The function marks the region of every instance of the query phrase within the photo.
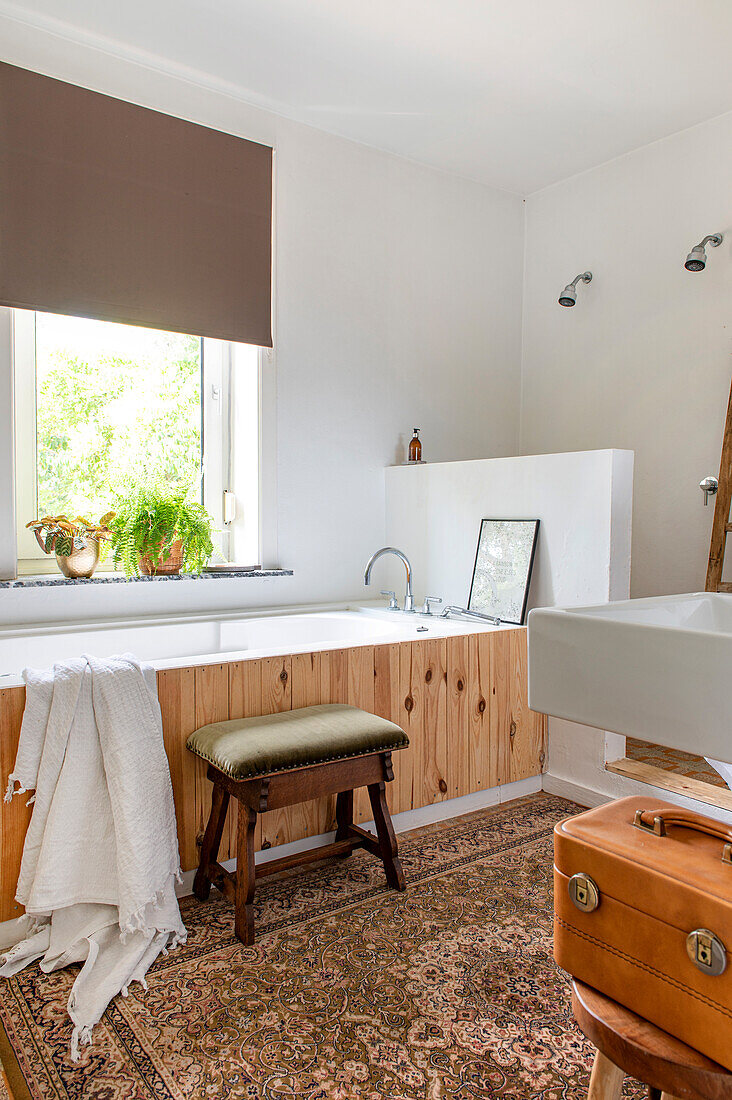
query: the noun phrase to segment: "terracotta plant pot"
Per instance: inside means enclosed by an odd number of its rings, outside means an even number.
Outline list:
[[[98,540],[88,537],[84,548],[76,549],[69,555],[56,554],[56,560],[59,567],[64,576],[71,579],[83,578],[88,579],[92,577],[100,559],[100,545]]]
[[[139,556],[140,569],[143,574],[149,576],[155,576],[176,575],[180,573],[183,563],[183,540],[176,540],[170,546],[167,558],[163,557],[162,553],[155,558],[148,554]]]

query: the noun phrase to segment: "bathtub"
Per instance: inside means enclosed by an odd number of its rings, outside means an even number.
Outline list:
[[[267,614],[159,619],[71,626],[16,628],[0,631],[0,687],[11,687],[22,683],[22,670],[27,667],[46,668],[61,660],[86,654],[102,657],[129,652],[160,670],[178,667],[244,659],[440,637],[506,629],[472,621],[446,620],[436,616],[408,615],[366,607],[339,610],[286,612],[271,612]]]

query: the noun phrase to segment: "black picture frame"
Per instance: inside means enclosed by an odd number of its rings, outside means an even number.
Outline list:
[[[529,590],[537,546],[540,519],[513,519],[485,518],[481,521],[467,609],[500,618],[502,622],[514,625],[524,625],[527,607]],[[516,525],[516,549],[519,557],[509,578],[493,577],[494,599],[490,603],[479,597],[477,589],[484,586],[478,571],[482,568],[488,568],[485,558],[485,543],[490,533],[510,535],[511,525]],[[502,586],[507,599],[500,600]],[[518,542],[519,536],[524,544],[519,547]],[[510,586],[506,590],[506,579]],[[500,571],[496,565],[496,574]],[[520,614],[516,614],[520,605]]]

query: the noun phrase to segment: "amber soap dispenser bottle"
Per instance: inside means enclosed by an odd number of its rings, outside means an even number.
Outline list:
[[[422,444],[419,438],[420,428],[414,428],[414,434],[409,444],[408,453],[408,461],[411,463],[418,463],[422,461]]]

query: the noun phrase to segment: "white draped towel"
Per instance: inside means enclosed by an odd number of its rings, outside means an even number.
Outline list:
[[[102,660],[88,656],[56,665],[52,671],[26,670],[26,703],[15,766],[9,779],[6,800],[25,791],[35,790],[33,813],[25,840],[16,898],[26,909],[25,937],[3,956],[0,976],[12,975],[37,958],[46,973],[77,961],[84,963],[71,991],[68,1008],[73,1024],[71,1056],[78,1059],[80,1042],[91,1042],[91,1033],[110,1000],[136,979],[144,983],[146,971],[160,953],[186,940],[175,891],[180,869],[171,781],[164,745],[154,670],[126,655]]]

